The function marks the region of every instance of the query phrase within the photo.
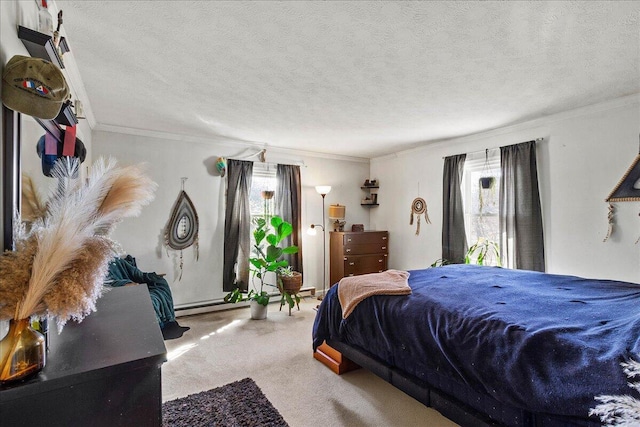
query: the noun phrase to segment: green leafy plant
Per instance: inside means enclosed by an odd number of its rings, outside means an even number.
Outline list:
[[[298,247],[294,245],[284,247],[280,247],[281,242],[292,233],[293,229],[292,225],[278,216],[271,216],[269,225],[264,217],[255,218],[256,227],[253,233],[254,241],[254,248],[257,256],[249,258],[250,266],[250,270],[253,279],[258,279],[260,284],[258,289],[251,289],[246,296],[237,288],[232,291],[224,297],[224,301],[232,303],[248,300],[255,300],[258,304],[266,306],[269,302],[269,293],[264,289],[265,285],[270,286],[277,286],[271,284],[265,283],[266,274],[270,272],[275,274],[279,268],[287,267],[288,262],[280,258],[285,254],[293,254],[298,252]],[[252,280],[252,285],[255,286],[255,280]]]
[[[497,266],[501,266],[500,251],[497,243],[481,237],[475,244],[470,247],[465,256],[465,264],[492,265],[490,261],[495,261]]]
[[[451,264],[452,263],[448,260],[443,258],[439,258],[441,259],[438,259],[431,264],[430,267],[434,268],[435,267],[439,267]]]

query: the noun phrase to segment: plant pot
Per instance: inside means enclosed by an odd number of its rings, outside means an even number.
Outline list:
[[[38,372],[44,368],[46,361],[45,337],[41,333],[33,329],[30,324],[30,319],[10,320],[9,332],[0,342],[0,383],[7,383],[24,379]]]
[[[479,178],[480,185],[482,189],[489,189],[493,187],[495,181],[495,177],[483,177]]]
[[[281,293],[283,291],[293,295],[297,294],[300,290],[302,286],[302,273],[293,271],[291,276],[279,276],[281,281],[282,285]]]
[[[257,320],[261,320],[266,319],[267,315],[267,311],[268,305],[262,305],[255,301],[256,300],[251,300],[250,303],[251,315],[251,319]]]

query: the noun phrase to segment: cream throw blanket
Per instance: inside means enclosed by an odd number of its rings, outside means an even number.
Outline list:
[[[338,285],[338,296],[343,311],[342,318],[346,319],[359,303],[366,298],[373,295],[406,295],[411,294],[411,289],[408,284],[409,272],[396,270],[388,270],[383,272],[367,274],[342,278]]]

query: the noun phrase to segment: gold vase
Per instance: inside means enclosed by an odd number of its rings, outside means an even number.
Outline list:
[[[29,319],[11,319],[8,334],[0,341],[0,383],[7,383],[20,380],[38,372],[45,366],[46,360],[46,355],[45,340],[42,334],[31,327]]]

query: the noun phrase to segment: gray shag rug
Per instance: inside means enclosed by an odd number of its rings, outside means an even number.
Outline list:
[[[162,407],[163,427],[203,427],[207,426],[226,427],[289,427],[278,411],[264,395],[261,390],[252,379],[247,378],[213,389],[165,402]]]

